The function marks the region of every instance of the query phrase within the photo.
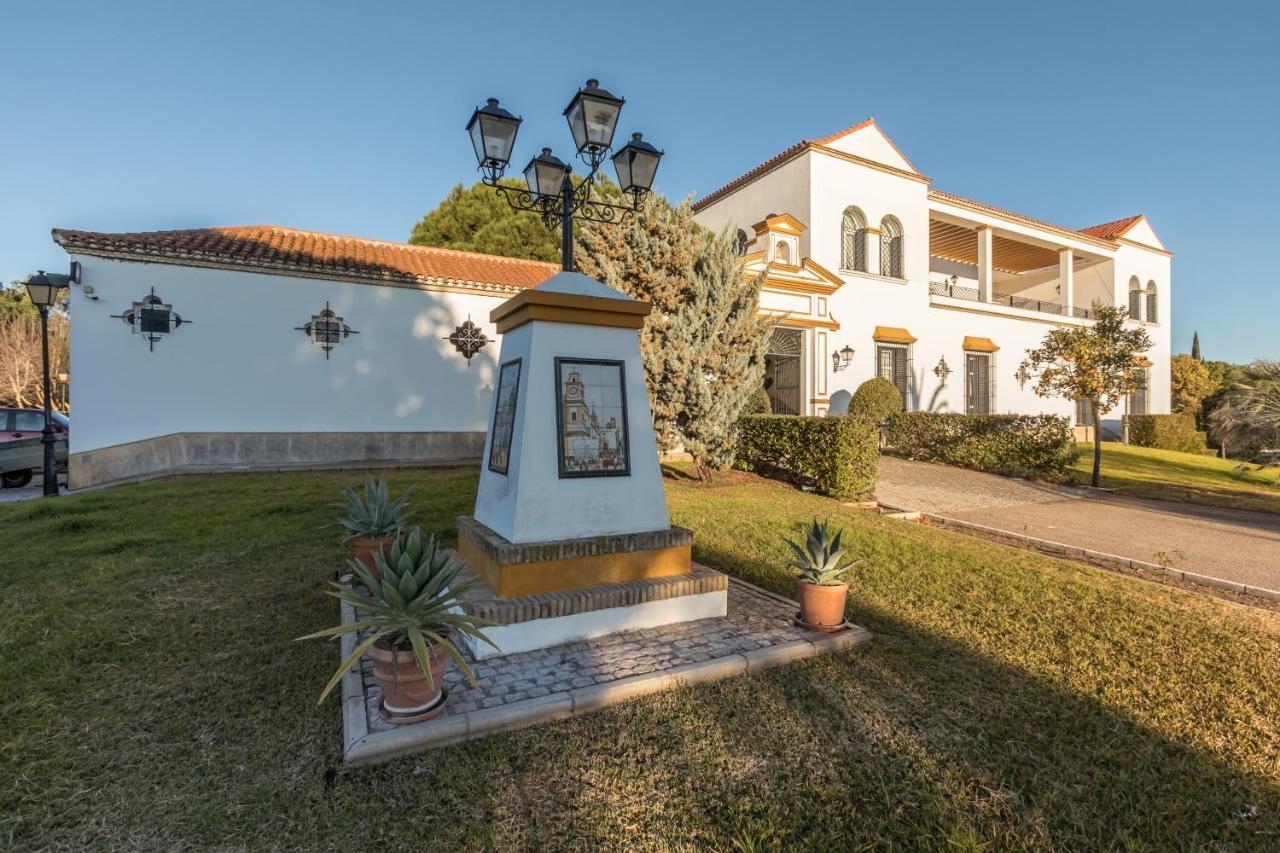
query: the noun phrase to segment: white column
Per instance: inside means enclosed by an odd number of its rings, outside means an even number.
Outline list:
[[[1073,259],[1073,250],[1069,248],[1059,250],[1059,271],[1062,302],[1065,316],[1073,316],[1074,298]]]
[[[993,291],[992,287],[993,269],[993,234],[990,226],[980,226],[977,230],[978,248],[978,279],[980,300],[984,302],[991,302]]]

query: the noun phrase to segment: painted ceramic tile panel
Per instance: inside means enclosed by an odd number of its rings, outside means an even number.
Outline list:
[[[495,408],[489,462],[490,470],[504,474],[508,472],[509,458],[515,420],[521,365],[521,359],[515,359],[502,365],[497,390],[497,402]]]
[[[560,458],[559,467],[560,477],[624,476],[629,474],[629,451],[623,370],[623,362],[560,358],[556,360],[557,394]]]

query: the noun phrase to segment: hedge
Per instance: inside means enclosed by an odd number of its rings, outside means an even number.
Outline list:
[[[901,413],[903,409],[903,400],[901,392],[889,381],[881,377],[875,377],[864,382],[856,389],[850,401],[847,412],[848,416],[862,419],[878,425],[894,415]]]
[[[1206,449],[1206,433],[1196,430],[1195,417],[1189,414],[1147,414],[1143,415],[1126,415],[1129,443],[1137,446],[1192,453],[1203,453]]]
[[[1052,478],[1065,477],[1078,455],[1068,418],[1049,415],[973,415],[912,412],[893,416],[886,427],[885,438],[888,452],[913,459],[945,462],[995,473]]]
[[[875,426],[852,418],[776,415],[751,415],[738,418],[739,438],[737,448],[738,467],[812,488],[821,493],[842,500],[849,500],[873,492],[876,483],[879,435]]]

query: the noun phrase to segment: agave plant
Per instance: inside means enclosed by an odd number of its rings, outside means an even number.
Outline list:
[[[417,664],[430,683],[433,678],[430,664],[429,644],[437,645],[453,660],[471,683],[477,683],[474,674],[452,639],[455,631],[497,647],[480,629],[497,623],[463,612],[457,597],[473,586],[474,582],[454,583],[461,568],[452,551],[440,550],[435,534],[423,545],[420,532],[414,527],[403,545],[394,544],[390,556],[379,552],[375,557],[382,575],[377,579],[361,562],[348,561],[365,590],[340,583],[332,583],[335,589],[328,594],[351,605],[357,611],[357,621],[319,631],[297,639],[335,638],[347,634],[369,632],[344,661],[322,691],[319,701],[323,701],[365,652],[377,644],[396,652],[406,648],[411,649]]]
[[[351,488],[344,489],[342,493],[343,500],[336,504],[337,508],[345,512],[346,516],[334,523],[344,528],[343,542],[362,537],[376,539],[394,536],[406,524],[408,499],[413,490],[412,486],[394,500],[390,498],[388,481],[384,472],[375,483],[371,473],[366,473],[363,488],[363,495]]]
[[[802,581],[819,586],[836,586],[843,582],[842,578],[852,569],[863,562],[859,560],[841,564],[849,549],[841,544],[843,530],[837,530],[833,537],[829,530],[829,521],[818,522],[815,518],[807,534],[804,547],[788,539],[784,539],[797,556],[788,562],[788,567],[794,569]]]

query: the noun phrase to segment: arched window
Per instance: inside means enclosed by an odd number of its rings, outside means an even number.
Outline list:
[[[867,272],[866,251],[866,220],[862,211],[853,205],[844,210],[841,229],[841,268],[863,272]]]
[[[736,251],[739,256],[745,255],[749,241],[748,235],[746,231],[738,228],[735,240]]]
[[[1139,280],[1136,276],[1132,276],[1129,282],[1128,305],[1128,311],[1129,319],[1136,320],[1141,320],[1142,296],[1142,288]]]
[[[1155,281],[1149,281],[1146,290],[1146,312],[1145,319],[1149,322],[1155,323],[1159,320],[1158,297],[1157,287]]]
[[[789,244],[785,241],[778,241],[775,248],[775,259],[778,263],[787,264],[791,264],[791,256]]]
[[[890,215],[881,219],[880,250],[880,274],[887,277],[904,278],[903,267],[903,229],[896,217]]]

